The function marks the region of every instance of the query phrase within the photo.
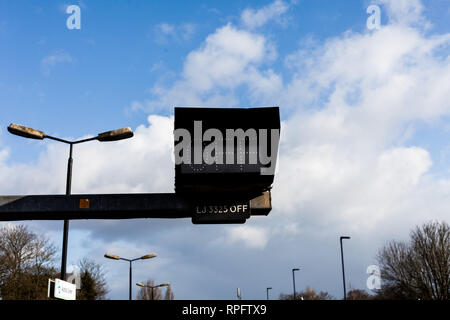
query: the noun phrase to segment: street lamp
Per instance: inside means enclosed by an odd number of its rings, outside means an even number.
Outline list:
[[[65,143],[70,145],[66,184],[66,195],[70,195],[71,193],[72,171],[73,159],[72,160],[73,145],[95,140],[102,142],[112,141],[116,141],[133,137],[133,131],[129,128],[118,129],[101,133],[95,137],[74,141],[69,141],[47,135],[43,132],[38,130],[21,125],[12,123],[7,128],[10,133],[19,136],[32,139],[41,140],[45,138]],[[64,220],[62,253],[61,272],[61,279],[66,281],[67,248],[68,240],[69,220]]]
[[[154,286],[144,285],[146,284],[142,283],[139,282],[135,284],[138,285],[136,286],[147,288],[151,288],[152,295],[151,296],[151,300],[154,300],[154,293],[153,289],[155,288],[162,287],[166,287],[170,285],[170,283],[164,283]]]
[[[269,290],[273,289],[271,288],[273,287],[268,287],[267,289],[266,287],[267,300],[269,300]]]
[[[346,300],[346,292],[345,277],[344,262],[343,251],[342,240],[346,239],[350,239],[350,237],[348,236],[341,236],[340,239],[341,258],[342,266],[343,284],[344,296],[344,300]]]
[[[103,256],[106,258],[116,260],[121,260],[128,261],[130,266],[129,271],[129,300],[132,300],[132,262],[138,260],[143,260],[153,258],[157,256],[156,254],[152,253],[153,254],[148,254],[138,258],[132,259],[128,259],[120,257],[116,255],[110,254],[109,255],[108,253]]]
[[[293,287],[294,291],[293,300],[296,300],[296,296],[295,281],[295,273],[293,272],[298,271],[299,271],[299,268],[294,268],[293,270],[292,268],[293,282]]]

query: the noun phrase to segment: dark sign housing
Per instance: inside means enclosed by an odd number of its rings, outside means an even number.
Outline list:
[[[221,194],[227,194],[234,193],[244,197],[260,195],[262,192],[270,189],[274,178],[274,172],[277,156],[280,127],[279,107],[249,108],[207,108],[175,107],[175,191],[179,194],[187,194],[210,193],[217,197]],[[180,129],[182,133],[189,133],[180,138]],[[191,141],[182,141],[188,139]]]

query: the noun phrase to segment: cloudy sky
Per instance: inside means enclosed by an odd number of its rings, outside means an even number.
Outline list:
[[[111,129],[129,126],[136,132],[132,139],[113,143],[92,142],[74,147],[73,193],[102,193],[173,192],[174,172],[172,159],[173,106],[219,106],[226,107],[281,106],[282,130],[278,167],[273,189],[273,209],[268,217],[253,217],[243,225],[194,226],[189,219],[172,220],[71,221],[68,262],[72,265],[85,256],[105,265],[110,299],[128,299],[128,264],[102,258],[105,251],[131,258],[154,252],[158,258],[134,263],[134,281],[171,282],[177,299],[236,299],[236,288],[240,286],[244,299],[265,299],[266,287],[273,287],[272,298],[292,291],[291,268],[301,268],[295,276],[298,290],[308,286],[342,299],[339,235],[352,236],[345,243],[347,288],[366,289],[367,267],[376,263],[377,250],[391,239],[404,240],[415,225],[432,220],[450,220],[450,6],[448,0],[195,1],[163,3],[159,1],[99,1],[45,2],[0,0],[0,194],[64,194],[68,147],[49,141],[29,141],[9,134],[5,128],[13,121],[68,139],[84,138]],[[44,233],[59,246],[62,240],[62,221],[35,222],[25,222],[35,232]],[[81,29],[68,30],[66,7],[74,3],[81,8]],[[375,4],[380,10],[380,25],[374,29],[366,9]]]

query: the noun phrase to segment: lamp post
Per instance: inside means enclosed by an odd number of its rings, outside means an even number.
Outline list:
[[[133,137],[133,131],[129,128],[124,128],[105,132],[99,134],[95,137],[74,141],[70,141],[47,135],[43,132],[38,130],[21,125],[15,124],[10,124],[8,127],[8,131],[12,134],[23,137],[38,140],[49,139],[68,144],[70,145],[68,163],[66,185],[66,195],[71,195],[72,173],[73,160],[72,156],[73,150],[73,145],[95,140],[102,142],[112,141],[116,141]],[[61,279],[66,280],[67,249],[68,241],[69,220],[64,220],[63,233],[62,258],[61,267]]]
[[[138,260],[143,260],[153,258],[157,256],[156,254],[152,253],[153,254],[148,254],[138,258],[132,259],[128,259],[120,257],[116,255],[110,254],[105,254],[104,257],[110,259],[117,260],[121,260],[128,261],[129,263],[129,300],[132,300],[132,262]]]
[[[293,288],[294,292],[293,296],[293,300],[296,300],[296,296],[295,281],[295,271],[299,271],[299,268],[294,268],[293,270],[292,268],[293,282]]]
[[[269,300],[269,290],[273,289],[271,288],[273,287],[267,287],[266,290],[267,300]]]
[[[151,300],[154,300],[154,293],[153,289],[159,287],[166,287],[170,285],[170,283],[164,283],[154,286],[144,285],[146,284],[142,283],[138,282],[137,284],[136,282],[136,285],[142,287],[147,288],[151,288],[151,292],[152,292],[151,296]]]
[[[346,292],[345,275],[344,262],[343,251],[342,240],[346,239],[350,239],[350,237],[348,236],[341,236],[340,239],[341,258],[342,266],[343,284],[344,296],[344,300],[346,300]]]

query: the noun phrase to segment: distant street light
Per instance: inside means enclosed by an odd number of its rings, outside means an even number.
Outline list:
[[[293,290],[294,288],[293,300],[296,300],[296,296],[295,281],[295,273],[293,272],[298,271],[299,271],[299,268],[294,268],[293,270],[292,268],[293,282]]]
[[[129,271],[129,300],[132,300],[132,262],[138,260],[143,260],[153,258],[157,256],[156,254],[152,253],[153,254],[148,254],[138,258],[132,259],[128,259],[120,257],[116,255],[106,253],[104,256],[106,258],[114,260],[121,260],[128,261],[130,266]]]
[[[346,290],[345,277],[344,262],[343,251],[342,240],[346,239],[350,239],[350,237],[348,236],[341,236],[340,239],[341,258],[342,263],[342,267],[343,283],[344,296],[344,300],[346,300]]]
[[[150,286],[146,285],[143,283],[138,282],[137,284],[136,282],[136,285],[142,287],[147,288],[151,288],[151,292],[152,292],[151,296],[151,300],[155,299],[154,298],[154,293],[153,289],[155,288],[162,287],[166,287],[170,285],[170,283],[164,283],[154,286]]]
[[[269,300],[269,290],[273,289],[271,288],[273,287],[268,287],[267,289],[266,287],[267,300]]]
[[[73,145],[95,140],[102,142],[112,141],[116,141],[133,137],[133,131],[129,128],[124,128],[105,132],[99,134],[95,137],[74,141],[69,141],[47,135],[44,132],[18,124],[10,124],[7,129],[12,134],[23,137],[33,139],[42,140],[45,138],[65,143],[70,145],[70,149],[68,163],[66,186],[66,195],[70,195],[71,193],[72,171],[73,159],[72,160]],[[67,248],[68,240],[69,220],[64,220],[62,253],[61,272],[61,279],[66,281]]]

